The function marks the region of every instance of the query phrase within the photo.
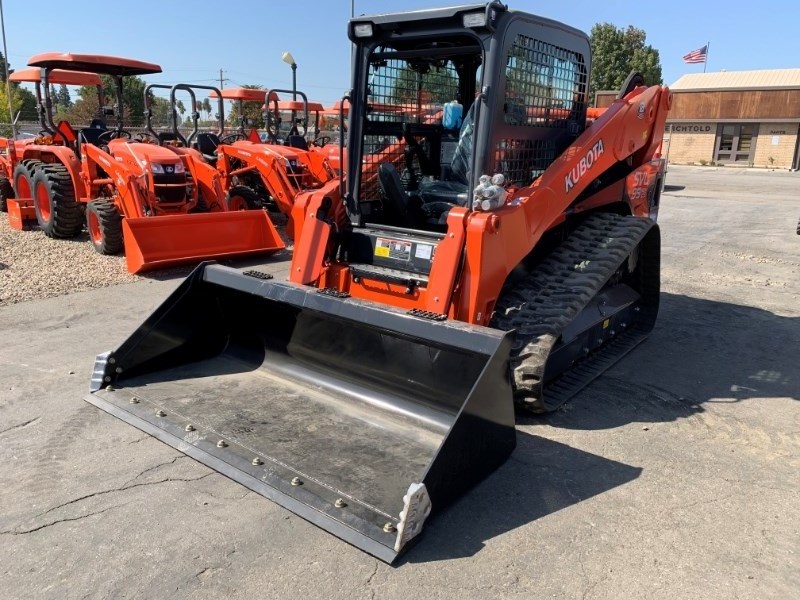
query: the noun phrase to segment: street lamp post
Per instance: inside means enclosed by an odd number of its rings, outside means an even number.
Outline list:
[[[286,63],[290,65],[292,70],[292,100],[296,100],[296,75],[297,65],[291,53],[287,51],[282,54],[282,60]],[[296,111],[292,109],[292,128],[296,127]]]

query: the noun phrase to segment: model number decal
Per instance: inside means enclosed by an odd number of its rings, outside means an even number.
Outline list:
[[[604,152],[603,140],[601,138],[580,160],[565,177],[565,191],[568,193],[592,167],[594,164]]]

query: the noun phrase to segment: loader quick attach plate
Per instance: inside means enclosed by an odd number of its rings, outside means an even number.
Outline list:
[[[216,265],[201,265],[128,340],[113,352],[98,356],[88,401],[383,560],[391,563],[406,544],[419,533],[429,512],[441,509],[497,468],[513,450],[515,443],[513,404],[506,365],[511,341],[508,333],[458,322],[433,322],[357,300],[320,294],[314,288],[250,277],[237,270]]]

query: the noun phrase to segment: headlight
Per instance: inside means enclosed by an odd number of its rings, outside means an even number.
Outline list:
[[[361,38],[370,37],[373,35],[373,27],[372,23],[357,23],[353,25],[353,30],[355,37]]]
[[[468,28],[482,27],[486,25],[486,15],[484,11],[479,13],[468,13],[463,15],[462,19],[463,27]]]
[[[151,163],[150,166],[151,172],[154,174],[164,174],[164,170],[162,165],[155,163]]]
[[[182,162],[180,162],[174,165],[174,173],[177,174],[182,174],[185,172],[185,168]]]

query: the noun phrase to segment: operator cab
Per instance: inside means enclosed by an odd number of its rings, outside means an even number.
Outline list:
[[[472,209],[472,196],[481,175],[503,174],[507,188],[529,186],[584,129],[586,120],[589,49],[584,34],[548,20],[512,11],[496,1],[492,3],[356,18],[350,22],[350,37],[356,46],[354,88],[352,92],[347,148],[348,164],[361,166],[348,174],[346,204],[354,226],[379,225],[443,232],[448,212],[455,206]]]

